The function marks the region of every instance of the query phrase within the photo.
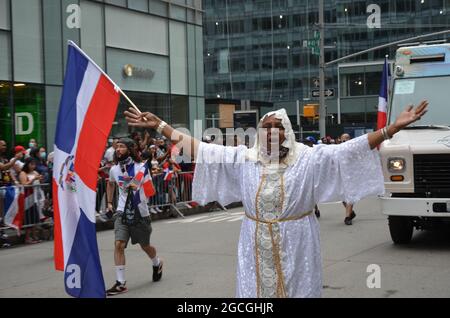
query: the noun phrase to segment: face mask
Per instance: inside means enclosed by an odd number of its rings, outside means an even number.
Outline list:
[[[45,159],[47,155],[46,152],[42,152],[40,155],[41,159]]]
[[[35,144],[33,143],[29,143],[29,148],[34,148],[35,146]]]

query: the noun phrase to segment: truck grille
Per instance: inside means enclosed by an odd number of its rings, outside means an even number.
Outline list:
[[[448,194],[450,191],[450,154],[429,154],[425,155],[414,155],[414,175],[415,193],[429,193],[433,195],[440,194]]]

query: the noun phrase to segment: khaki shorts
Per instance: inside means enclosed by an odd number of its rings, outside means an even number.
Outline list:
[[[117,215],[114,225],[115,237],[115,241],[124,241],[127,247],[130,237],[132,245],[139,244],[142,246],[146,246],[150,245],[150,238],[152,231],[151,220],[150,216],[142,218],[137,225],[133,226],[129,226],[122,223],[122,219],[121,215]]]

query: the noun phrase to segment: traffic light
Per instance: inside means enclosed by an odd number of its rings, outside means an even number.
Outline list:
[[[303,116],[306,117],[311,118],[315,118],[319,116],[319,104],[305,104],[303,108]]]

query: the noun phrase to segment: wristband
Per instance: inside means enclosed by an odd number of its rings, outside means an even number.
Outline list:
[[[384,140],[388,140],[391,139],[391,135],[390,137],[387,131],[387,127],[385,127],[381,129],[382,137],[383,135]]]
[[[164,128],[168,125],[165,121],[161,121],[161,122],[158,127],[156,131],[158,132],[156,133],[162,134]]]

